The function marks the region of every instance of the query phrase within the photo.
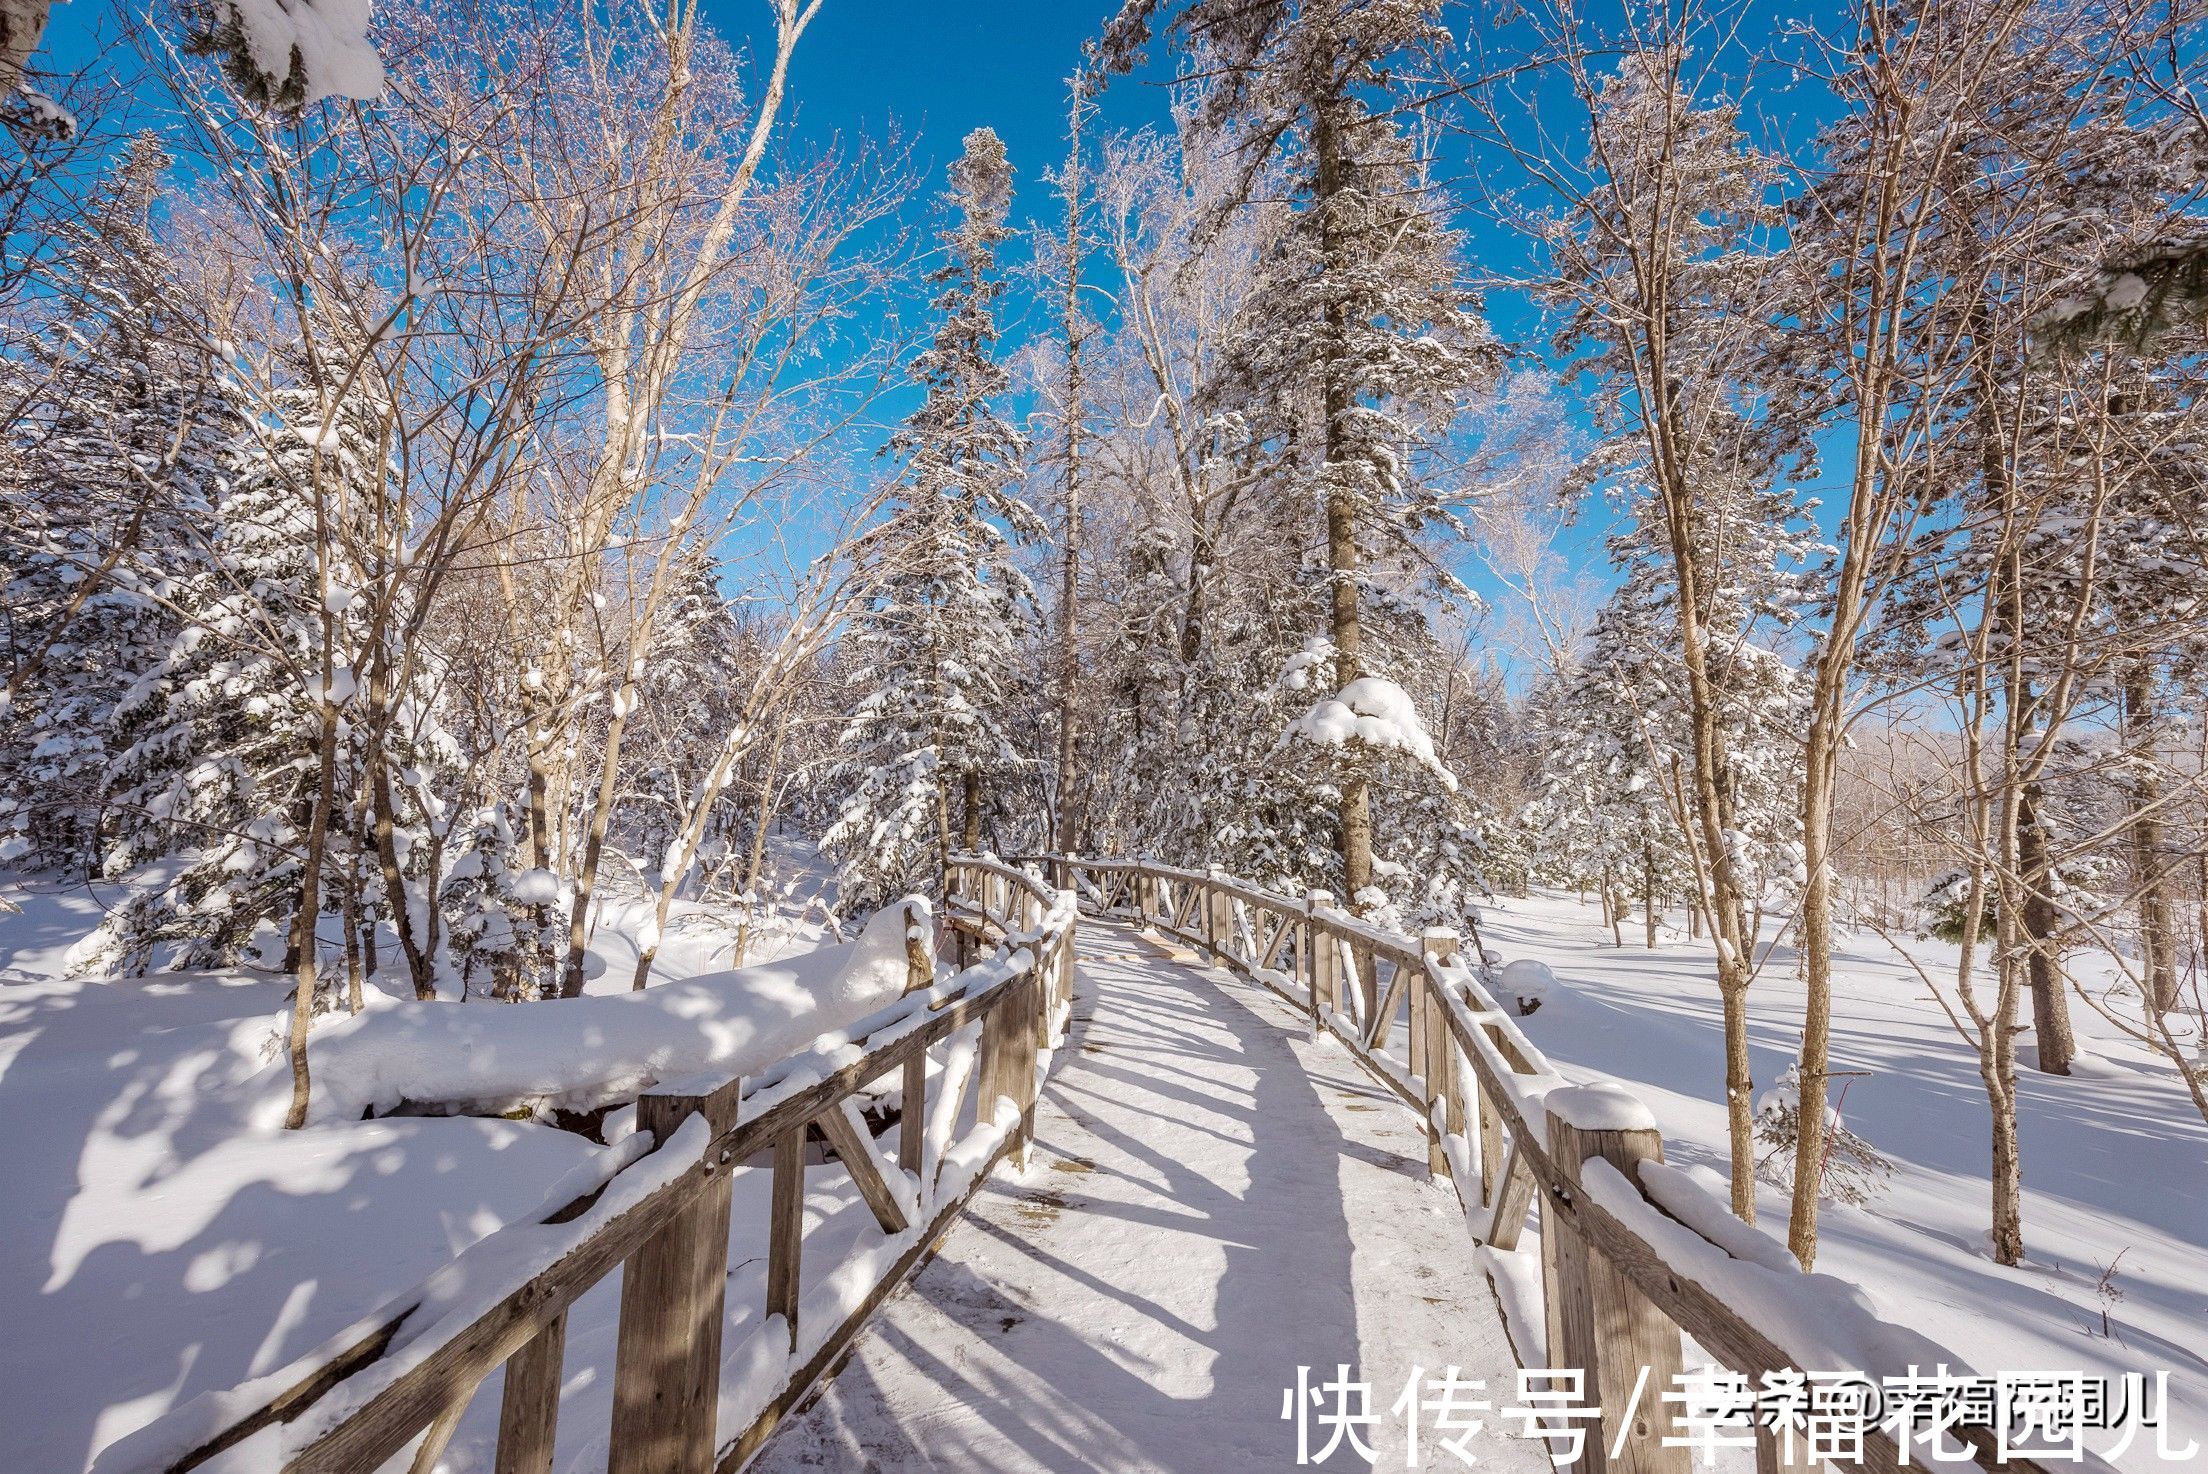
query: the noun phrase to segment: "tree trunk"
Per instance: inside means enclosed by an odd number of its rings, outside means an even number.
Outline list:
[[[742,968],[747,957],[758,904],[758,887],[761,882],[769,823],[774,807],[781,755],[791,718],[785,716],[777,725],[765,765],[744,881],[745,915],[737,934],[733,964]]]
[[[619,760],[628,712],[634,709],[637,699],[635,664],[619,689],[605,735],[599,780],[592,806],[581,865],[576,874],[565,965],[561,985],[561,996],[568,998],[582,997],[585,983],[585,958],[589,936],[590,910],[619,777]]]
[[[346,878],[341,897],[341,923],[344,932],[348,1012],[355,1017],[364,1010],[364,983],[359,911],[360,872],[358,834],[348,835]]]
[[[2005,984],[1998,1000],[1990,1037],[1981,1050],[1981,1067],[1991,1115],[1991,1184],[1992,1251],[1996,1262],[2008,1267],[2021,1263],[2024,1252],[2021,1203],[2021,1160],[2015,1100],[2014,1013],[2015,990]]]
[[[1052,821],[1054,848],[1069,853],[1073,850],[1076,813],[1081,787],[1075,776],[1079,553],[1081,525],[1080,472],[1084,401],[1082,352],[1084,341],[1078,297],[1081,256],[1082,122],[1087,99],[1086,73],[1075,76],[1070,103],[1068,161],[1064,183],[1067,207],[1067,256],[1064,310],[1067,362],[1064,412],[1066,441],[1058,647],[1057,805]]]
[[[2164,857],[2165,835],[2158,807],[2161,797],[2155,729],[2156,719],[2151,671],[2138,664],[2127,673],[2124,688],[2124,706],[2134,773],[2133,810],[2129,836],[2136,887],[2146,1006],[2154,1015],[2166,1012],[2178,1004],[2175,931]]]
[[[1330,620],[1339,689],[1362,676],[1358,506],[1343,465],[1348,449],[1348,422],[1356,407],[1346,349],[1348,327],[1345,308],[1338,299],[1329,302],[1322,364],[1325,462],[1323,469],[1330,581]],[[1317,157],[1315,208],[1321,213],[1322,269],[1332,274],[1346,269],[1336,203],[1346,183],[1340,121],[1340,98],[1324,99],[1315,111],[1313,140]],[[1354,770],[1344,776],[1338,807],[1338,841],[1346,903],[1353,913],[1362,914],[1372,881],[1372,827],[1368,780]]]
[[[1788,1247],[1805,1270],[1813,1267],[1817,1248],[1818,1184],[1824,1159],[1831,1011],[1831,821],[1836,789],[1840,699],[1838,690],[1827,684],[1806,745],[1802,812],[1805,880],[1799,909],[1805,991],[1804,1023],[1797,1069],[1799,1107],[1795,1165],[1788,1229]],[[1829,659],[1820,673],[1822,683],[1834,681],[1839,671]],[[1727,1103],[1735,1117],[1748,1112],[1749,1102],[1735,1098]],[[1736,1132],[1733,1149],[1736,1174],[1742,1159],[1742,1147]]]
[[[388,763],[389,675],[381,656],[372,661],[367,693],[372,713],[365,757],[373,811],[372,834],[386,901],[418,1001],[434,998],[434,921],[428,938],[415,936],[414,911],[396,846],[395,800]],[[531,763],[531,797],[541,798],[538,769]],[[425,910],[433,917],[436,906],[435,895],[425,897]],[[541,819],[532,815],[532,836],[541,825]]]
[[[1644,842],[1643,851],[1643,884],[1642,888],[1644,912],[1645,946],[1647,950],[1653,950],[1657,947],[1658,920],[1653,858],[1651,848]]]
[[[0,0],[0,98],[13,99],[28,61],[37,51],[48,22],[51,0]]]
[[[334,794],[338,715],[327,697],[332,675],[326,633],[322,675],[321,728],[319,738],[317,794],[308,832],[300,886],[301,900],[294,918],[291,944],[294,954],[295,997],[287,1045],[293,1089],[285,1124],[287,1130],[305,1126],[311,1088],[307,1043],[314,1003],[319,984],[317,939],[321,880]]]
[[[983,790],[981,776],[977,769],[967,768],[962,775],[962,846],[967,853],[978,853],[981,842],[981,817],[983,802]]]
[[[1721,1005],[1724,1030],[1725,1080],[1729,1149],[1729,1169],[1732,1174],[1731,1205],[1735,1214],[1747,1223],[1755,1222],[1755,1176],[1752,1066],[1748,1046],[1747,985],[1742,981],[1721,986]]]
[[[2028,970],[2038,1067],[2045,1074],[2068,1075],[2076,1049],[2056,934],[2060,915],[2053,897],[2054,878],[2042,814],[2043,796],[2037,783],[2025,786],[2018,805],[2017,856],[2023,892],[2020,920]]]

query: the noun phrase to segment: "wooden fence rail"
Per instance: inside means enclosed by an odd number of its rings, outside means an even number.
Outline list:
[[[1537,1347],[1524,1327],[1512,1331],[1523,1364],[1582,1370],[1585,1404],[1602,1409],[1604,1423],[1574,1467],[1584,1474],[1689,1474],[1686,1442],[1665,1447],[1663,1434],[1683,1432],[1659,1397],[1685,1365],[1682,1332],[1715,1360],[1755,1382],[1768,1374],[1853,1371],[1872,1377],[1960,1365],[1927,1341],[1917,1365],[1881,1367],[1808,1366],[1741,1310],[1749,1284],[1780,1299],[1812,1278],[1735,1238],[1730,1248],[1678,1215],[1693,1187],[1663,1168],[1663,1143],[1652,1117],[1619,1086],[1568,1086],[1485,986],[1453,931],[1430,929],[1416,939],[1375,927],[1337,908],[1323,890],[1289,898],[1216,871],[1195,871],[1143,861],[1050,856],[1022,860],[1101,914],[1124,918],[1265,984],[1304,1012],[1314,1037],[1329,1033],[1424,1119],[1430,1172],[1452,1182],[1480,1240],[1497,1251],[1518,1250],[1530,1216],[1538,1222],[1546,1318]],[[2042,1465],[2021,1455],[2002,1459],[1993,1429],[1959,1422],[1949,1429],[1983,1468],[2042,1474]],[[1821,1468],[1760,1424],[1755,1431],[1758,1474]],[[1903,1451],[1885,1428],[1865,1432],[1859,1465],[1880,1474],[1904,1468]],[[1921,1467],[1932,1450],[1915,1446],[1909,1457]]]
[[[618,1266],[622,1267],[608,1474],[696,1474],[737,1469],[835,1361],[879,1302],[921,1262],[999,1160],[1026,1153],[1044,1054],[1063,1034],[1070,1012],[1077,904],[1030,875],[990,860],[960,856],[951,864],[945,910],[957,971],[939,982],[921,909],[908,912],[907,997],[854,1030],[855,1043],[825,1042],[755,1085],[734,1078],[663,1082],[638,1100],[638,1125],[652,1148],[578,1200],[485,1239],[427,1282],[257,1388],[280,1389],[193,1404],[110,1450],[98,1469],[190,1471],[251,1438],[276,1439],[285,1474],[361,1474],[410,1451],[411,1474],[429,1474],[486,1377],[505,1367],[495,1466],[499,1474],[547,1474],[553,1465],[569,1307]],[[816,1136],[837,1155],[885,1235],[909,1240],[861,1302],[823,1336],[802,1340],[799,1320],[807,1141]],[[772,1163],[764,1335],[786,1339],[787,1368],[771,1398],[727,1438],[720,1403],[732,1172],[757,1158]],[[875,1141],[857,1099],[878,1082],[895,1082],[902,1093],[893,1149]],[[971,1122],[953,1143],[970,1086]]]

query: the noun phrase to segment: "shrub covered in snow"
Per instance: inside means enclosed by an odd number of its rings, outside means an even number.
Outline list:
[[[1820,1198],[1858,1206],[1874,1199],[1884,1190],[1893,1166],[1866,1141],[1845,1127],[1836,1106],[1828,1122],[1825,1159],[1818,1187]],[[1756,1138],[1764,1149],[1756,1165],[1757,1177],[1780,1187],[1791,1188],[1800,1123],[1800,1097],[1798,1067],[1790,1064],[1776,1082],[1757,1097],[1755,1109]]]

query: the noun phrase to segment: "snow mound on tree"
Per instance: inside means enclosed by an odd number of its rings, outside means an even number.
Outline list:
[[[1453,792],[1458,782],[1442,763],[1408,693],[1399,685],[1383,678],[1367,676],[1351,681],[1335,695],[1322,699],[1289,725],[1281,741],[1299,740],[1322,746],[1344,747],[1358,745],[1374,750],[1403,752],[1435,774]]]
[[[310,104],[332,95],[367,100],[383,91],[385,67],[367,36],[371,11],[370,0],[218,0],[215,16],[234,20],[247,57],[273,88],[281,85],[292,73],[295,58],[299,65],[304,86],[303,103]]]
[[[642,991],[525,1003],[397,1002],[317,1027],[310,1036],[311,1124],[337,1123],[400,1110],[432,1114],[489,1114],[525,1109],[587,1111],[633,1098],[656,1082],[696,1073],[751,1074],[892,1003],[905,991],[908,907],[926,905],[916,900],[883,908],[853,941],[766,964],[659,984]],[[289,1066],[281,1057],[247,1083],[253,1122],[270,1129],[281,1123],[290,1095]]]

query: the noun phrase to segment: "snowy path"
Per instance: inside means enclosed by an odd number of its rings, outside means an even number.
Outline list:
[[[1070,1059],[1050,1079],[1038,1108],[1036,1150],[1024,1178],[1003,1173],[978,1196],[931,1263],[883,1308],[817,1402],[772,1439],[752,1469],[1233,1471],[1293,1467],[1296,1433],[1281,1411],[1299,1363],[1330,1377],[1343,1361],[1372,1386],[1374,1469],[1406,1467],[1404,1425],[1387,1413],[1415,1366],[1485,1380],[1490,1401],[1510,1402],[1515,1364],[1451,1189],[1428,1182],[1416,1119],[1333,1044],[1312,1045],[1294,1012],[1255,983],[1184,967],[1122,926],[1085,926]],[[1551,1468],[1543,1450],[1490,1427],[1473,1440],[1482,1468],[1510,1474]],[[1345,1442],[1326,1467],[1363,1467]]]

